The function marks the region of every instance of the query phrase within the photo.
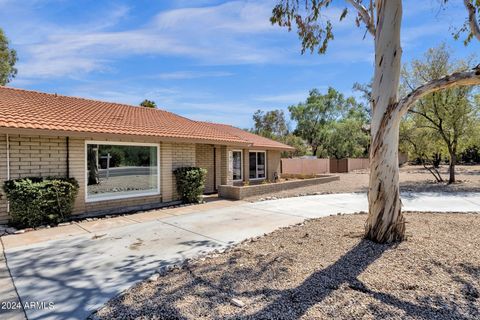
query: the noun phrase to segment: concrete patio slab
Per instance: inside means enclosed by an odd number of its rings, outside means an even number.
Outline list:
[[[164,218],[166,217],[170,217],[173,215],[170,213],[170,209],[166,210],[158,210],[133,214],[128,216],[128,219],[131,220],[138,222],[146,222]]]
[[[10,276],[7,266],[4,254],[2,252],[0,255],[0,319],[19,320],[25,320],[25,315],[21,306],[21,301],[20,301],[15,289],[14,284]]]
[[[61,231],[56,235],[43,236],[33,235],[36,231],[23,234],[4,237],[5,251],[14,282],[22,299],[28,301],[54,302],[54,310],[26,310],[29,319],[83,319],[111,298],[165,265],[177,264],[184,260],[212,250],[223,248],[248,238],[262,235],[278,228],[301,222],[308,218],[316,218],[338,213],[351,213],[367,210],[367,194],[345,194],[318,195],[253,203],[241,202],[214,202],[203,205],[160,210],[123,217],[112,223],[107,219],[90,224],[90,229],[97,232],[78,231],[71,225],[72,230],[52,228]],[[417,211],[431,211],[480,212],[480,193],[462,194],[447,194],[424,193],[402,195],[404,210]]]
[[[122,217],[115,217],[113,218],[89,221],[75,223],[76,225],[85,230],[92,233],[95,232],[107,230],[111,230],[112,228],[116,228],[136,223],[136,222],[130,219]]]
[[[52,240],[61,239],[65,240],[72,237],[82,234],[88,234],[88,232],[75,224],[70,224],[72,225],[61,226],[53,228],[44,229],[27,232],[22,234],[18,234],[7,236],[2,237],[5,248],[14,248],[19,246],[23,246]]]

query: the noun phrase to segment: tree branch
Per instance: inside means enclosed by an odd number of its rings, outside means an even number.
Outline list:
[[[425,113],[417,111],[413,109],[409,109],[408,112],[409,112],[420,115],[426,119],[436,127],[439,128],[439,125],[430,117]]]
[[[367,28],[371,35],[375,36],[375,28],[373,18],[368,11],[368,9],[359,2],[355,0],[345,0],[348,2],[356,9],[361,18],[361,19],[365,24]]]
[[[399,113],[403,116],[414,103],[419,99],[426,95],[440,90],[445,89],[456,86],[467,86],[480,84],[480,65],[471,70],[462,72],[458,72],[451,74],[439,79],[432,80],[420,86],[399,101],[397,106],[399,109]]]
[[[477,20],[476,15],[476,7],[472,4],[471,0],[464,0],[464,4],[468,12],[468,19],[471,33],[480,41],[480,27]]]

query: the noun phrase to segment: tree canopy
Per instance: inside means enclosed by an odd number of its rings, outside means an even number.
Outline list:
[[[268,138],[277,139],[286,136],[289,132],[287,121],[286,122],[284,111],[278,109],[265,112],[258,110],[254,113],[253,117],[254,125],[253,132]]]
[[[3,30],[0,27],[0,85],[5,85],[13,79],[17,75],[17,70],[14,66],[17,61],[17,55],[14,49],[9,48],[9,42]]]
[[[146,99],[140,103],[140,106],[150,108],[156,108],[157,106],[155,102],[147,99]]]
[[[332,88],[329,88],[326,94],[321,94],[319,90],[315,89],[311,90],[306,101],[289,107],[291,117],[297,124],[294,134],[301,137],[310,145],[313,155],[326,157],[331,156],[339,157],[350,156],[358,156],[359,153],[364,154],[365,150],[361,152],[355,151],[347,146],[356,143],[365,146],[365,135],[361,129],[365,122],[366,117],[362,106],[356,102],[353,97],[345,98],[343,94]],[[357,128],[357,132],[349,137],[347,136],[348,132],[352,133]],[[352,124],[352,128],[347,126]]]
[[[474,127],[478,122],[478,114],[480,110],[473,93],[473,87],[454,87],[431,93],[418,100],[409,111],[406,121],[411,121],[412,130],[417,131],[418,135],[428,137],[431,144],[438,144],[437,152],[442,151],[449,156],[450,168],[449,184],[455,182],[455,166],[458,153],[462,152],[474,131]],[[466,71],[469,67],[469,61],[462,60],[454,61],[451,56],[451,52],[443,44],[436,48],[431,48],[427,51],[422,59],[414,59],[410,64],[405,66],[402,71],[402,89],[408,91],[422,83],[436,79],[454,72]]]

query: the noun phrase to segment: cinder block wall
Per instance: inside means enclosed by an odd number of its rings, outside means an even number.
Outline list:
[[[200,144],[196,144],[196,166],[207,170],[207,174],[205,184],[205,192],[208,193],[214,192],[215,189],[214,176],[213,172],[215,167],[214,162],[214,146],[210,145]]]
[[[78,195],[75,202],[73,214],[87,214],[101,212],[120,212],[128,207],[146,208],[165,202],[177,200],[178,198],[173,170],[179,167],[196,165],[196,149],[195,144],[177,143],[160,143],[160,185],[161,195],[85,203],[86,186],[85,179],[85,140],[94,140],[90,138],[69,138],[69,169],[70,177],[76,178],[80,186]],[[67,152],[66,137],[10,135],[10,179],[32,176],[67,176]],[[0,134],[0,179],[2,184],[7,178],[7,145],[6,134]],[[2,188],[0,188],[0,224],[8,223],[7,202]],[[137,140],[129,142],[148,142],[141,140]],[[113,140],[117,142],[126,140]]]
[[[0,183],[3,183],[3,181],[7,180],[7,152],[6,135],[0,135]],[[4,224],[8,222],[7,203],[5,194],[3,190],[3,186],[0,186],[0,224]]]
[[[172,170],[182,167],[190,167],[196,165],[196,149],[195,144],[177,143],[172,143]],[[167,173],[169,172],[164,172],[165,175],[172,175],[172,182],[173,182],[171,186],[172,190],[173,198],[175,200],[179,198],[176,187],[176,183],[175,178],[173,172]]]
[[[31,176],[66,176],[67,170],[67,146],[65,137],[26,136],[9,135],[10,153],[10,178],[14,179]]]
[[[207,175],[205,185],[205,192],[210,193],[215,192],[218,187],[221,183],[221,165],[222,158],[221,151],[221,146],[216,145],[196,144],[196,166],[207,170]],[[214,174],[213,170],[216,170],[216,174]],[[217,158],[214,160],[214,156]],[[213,180],[216,179],[216,181]]]
[[[60,137],[35,136],[13,135],[9,135],[10,155],[10,179],[14,179],[35,176],[66,176],[67,172],[67,158],[66,137]],[[1,182],[7,180],[7,143],[6,134],[0,135],[0,149],[1,151],[0,160]],[[0,202],[0,223],[6,223],[8,219],[6,195],[3,192],[3,184],[2,187]]]

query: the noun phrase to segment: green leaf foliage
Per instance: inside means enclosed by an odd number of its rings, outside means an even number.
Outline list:
[[[333,39],[333,26],[331,20],[321,14],[321,10],[327,9],[333,0],[312,0],[308,1],[298,0],[279,0],[277,5],[273,8],[270,22],[281,27],[286,27],[290,32],[293,26],[296,26],[298,35],[302,43],[302,54],[308,49],[312,54],[317,47],[320,54],[326,53],[329,41]],[[349,11],[343,10],[338,19],[343,20]]]
[[[176,178],[177,190],[183,201],[187,203],[200,203],[202,200],[202,195],[205,189],[205,180],[207,172],[205,169],[196,167],[183,167],[174,170],[174,174]]]
[[[77,181],[73,178],[54,178],[30,177],[12,180],[9,180],[4,183],[4,189],[10,204],[10,208],[11,224],[18,227],[35,227],[47,224],[56,224],[65,220],[71,214],[79,186]]]
[[[253,118],[254,124],[253,133],[272,139],[279,139],[284,136],[288,135],[289,131],[288,124],[285,118],[285,115],[283,111],[279,109],[265,112],[258,110],[254,113]]]
[[[140,106],[148,108],[153,108],[154,110],[157,106],[155,102],[147,99],[146,99],[140,103]]]
[[[14,66],[17,61],[17,55],[14,49],[9,48],[9,42],[3,30],[0,27],[0,85],[5,85],[13,79],[17,75],[17,70]]]
[[[478,96],[475,91],[475,87],[469,86],[455,87],[438,91],[427,95],[418,101],[411,109],[404,120],[406,129],[402,137],[407,143],[402,144],[409,153],[417,157],[437,157],[436,154],[448,155],[451,164],[455,165],[457,156],[468,146],[472,144],[472,137],[476,136],[479,120],[480,106]],[[416,59],[402,69],[402,81],[401,90],[403,94],[407,94],[422,83],[443,77],[451,73],[468,69],[472,62],[463,60],[454,60],[449,49],[443,44],[435,48],[431,48],[427,51],[422,59]]]
[[[306,102],[289,107],[291,117],[297,124],[294,134],[305,140],[311,148],[312,154],[321,157],[354,157],[364,155],[368,147],[368,132],[364,129],[367,121],[368,117],[363,106],[355,101],[353,97],[345,98],[344,95],[333,88],[329,88],[326,94],[322,94],[319,90],[315,89],[311,90]]]

